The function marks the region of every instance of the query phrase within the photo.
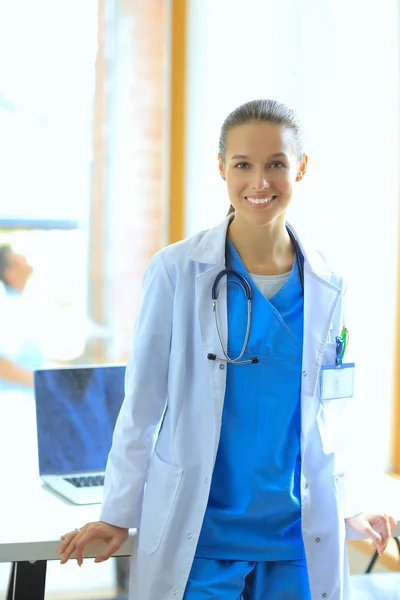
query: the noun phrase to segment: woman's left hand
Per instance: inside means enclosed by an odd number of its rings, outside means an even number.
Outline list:
[[[346,523],[357,532],[372,540],[372,546],[378,550],[379,555],[382,555],[386,547],[392,532],[396,525],[396,522],[394,518],[385,514],[362,513],[360,514],[346,519]]]

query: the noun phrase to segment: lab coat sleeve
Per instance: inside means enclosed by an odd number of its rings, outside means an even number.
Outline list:
[[[135,325],[133,348],[127,366],[125,380],[125,397],[115,427],[112,446],[107,463],[103,501],[101,509],[100,520],[120,527],[135,528],[139,526],[144,488],[150,457],[153,449],[155,436],[161,421],[166,406],[168,370],[171,338],[174,288],[166,270],[162,250],[152,258],[143,277],[141,304]]]

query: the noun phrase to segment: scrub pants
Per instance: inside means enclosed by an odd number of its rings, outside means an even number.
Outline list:
[[[195,558],[184,594],[183,600],[311,600],[307,569],[306,560],[279,561],[274,562],[237,561]]]

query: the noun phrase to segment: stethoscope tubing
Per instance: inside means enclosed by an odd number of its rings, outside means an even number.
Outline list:
[[[246,278],[242,274],[235,270],[225,268],[217,275],[212,287],[212,295],[214,319],[218,337],[224,358],[210,352],[206,357],[210,360],[216,360],[232,364],[256,364],[260,361],[258,357],[252,357],[251,359],[241,360],[246,350],[250,333],[251,326],[252,296],[252,289],[250,284]],[[223,342],[219,326],[217,311],[219,290],[220,290],[220,283],[223,277],[230,275],[236,277],[238,281],[231,281],[238,285],[243,289],[247,302],[247,323],[245,336],[241,351],[237,357],[233,359],[228,356],[228,351]],[[286,224],[286,228],[295,248],[296,259],[298,267],[303,295],[304,293],[304,261],[299,244],[292,230]],[[227,280],[224,285],[227,285]]]

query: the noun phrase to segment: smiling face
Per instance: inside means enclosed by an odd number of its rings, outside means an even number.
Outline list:
[[[235,219],[244,220],[250,224],[264,226],[280,218],[284,224],[286,210],[292,198],[294,183],[301,180],[306,170],[307,162],[306,155],[299,162],[296,152],[296,146],[292,131],[284,126],[262,121],[252,121],[232,127],[228,132],[224,160],[219,155],[219,167],[221,175],[227,184],[229,198],[235,210]]]

